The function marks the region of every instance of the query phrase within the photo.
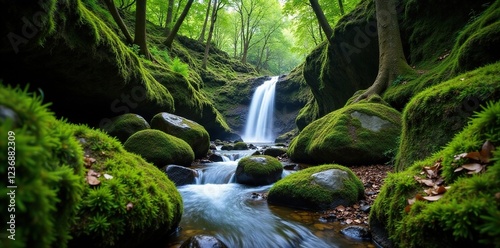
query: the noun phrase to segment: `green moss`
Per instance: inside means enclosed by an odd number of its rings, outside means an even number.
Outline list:
[[[292,141],[288,150],[288,154],[293,161],[317,164],[332,162],[333,161],[347,165],[356,164],[368,164],[384,162],[389,159],[384,155],[387,151],[392,150],[397,146],[396,142],[400,132],[400,113],[384,104],[364,102],[360,102],[335,111],[315,121],[309,125]],[[376,116],[386,122],[379,131],[373,131],[367,128],[363,127],[360,121],[352,116],[355,112],[370,116]]]
[[[113,119],[111,124],[104,129],[110,135],[115,137],[123,143],[133,134],[138,131],[151,128],[146,120],[143,117],[136,114],[129,113],[117,117]]]
[[[497,228],[499,227],[498,221],[493,217],[500,215],[500,205],[495,196],[500,190],[500,183],[498,179],[500,168],[499,152],[493,152],[494,158],[483,173],[473,175],[453,171],[465,161],[455,161],[454,155],[465,152],[478,151],[486,140],[490,140],[496,148],[500,143],[500,102],[491,103],[475,116],[465,129],[454,137],[452,141],[443,149],[424,160],[415,163],[407,169],[401,172],[389,174],[373,206],[370,216],[370,223],[381,222],[388,232],[390,238],[397,247],[430,247],[479,246],[490,247],[498,242]],[[407,204],[407,199],[413,198],[417,192],[424,195],[422,186],[414,180],[413,176],[418,175],[424,166],[431,166],[437,161],[441,161],[442,171],[446,186],[450,186],[449,190],[436,202],[418,201],[411,206],[411,210],[407,214],[404,210]]]
[[[210,138],[209,134],[204,127],[199,124],[195,122],[179,116],[168,114],[170,113],[158,113],[152,118],[151,123],[151,128],[157,129],[181,139],[188,143],[192,149],[195,155],[195,158],[200,158],[206,156],[208,152],[210,145]]]
[[[479,110],[479,106],[490,100],[500,99],[500,70],[500,63],[495,63],[460,75],[443,83],[427,89],[421,92],[412,99],[407,105],[403,113],[403,130],[401,136],[401,142],[396,160],[396,169],[401,170],[407,167],[417,160],[422,159],[439,150],[450,141],[454,134],[460,131],[466,124],[473,111]]]
[[[0,153],[0,172],[7,179],[0,182],[0,192],[3,196],[0,200],[0,205],[5,206],[5,210],[0,215],[5,222],[15,222],[12,227],[15,233],[12,237],[15,241],[7,238],[13,233],[5,229],[11,228],[10,224],[6,225],[0,243],[1,247],[65,247],[70,237],[69,232],[71,223],[73,224],[77,209],[83,190],[83,152],[78,143],[72,136],[72,132],[68,124],[62,121],[57,121],[53,115],[42,102],[42,97],[30,93],[25,89],[15,88],[4,86],[0,81],[0,123],[1,137],[0,149],[5,152]],[[7,188],[14,185],[17,188]],[[13,221],[11,215],[16,215]]]
[[[264,185],[268,185],[274,183],[280,179],[283,171],[283,167],[280,161],[273,157],[264,155],[255,155],[242,158],[238,163],[235,173],[235,181],[238,183],[257,186]]]
[[[140,155],[147,161],[154,164],[158,167],[162,167],[166,165],[173,164],[184,166],[190,166],[194,159],[194,153],[188,143],[181,139],[159,130],[150,129],[148,130],[143,130],[135,133],[124,143],[124,147],[127,151],[135,153]]]
[[[486,1],[444,3],[433,1],[424,2],[411,0],[407,2],[405,21],[402,27],[412,34],[409,39],[411,50],[412,63],[417,64],[421,76],[405,78],[401,84],[394,85],[385,92],[383,98],[393,106],[400,109],[416,94],[431,86],[439,84],[469,70],[472,70],[499,60],[500,56],[497,52],[493,52],[488,48],[500,45],[499,32],[500,1],[495,1],[483,12]],[[482,13],[474,15],[469,21],[463,17],[471,13]],[[422,8],[421,6],[431,6],[436,4],[441,7]],[[457,10],[450,12],[450,8]],[[443,4],[449,4],[446,8]],[[428,32],[432,32],[431,36]]]
[[[233,147],[234,150],[248,150],[248,145],[244,142],[236,142]]]
[[[70,244],[77,247],[87,245],[95,247],[133,247],[162,237],[175,230],[182,215],[182,199],[174,184],[170,181],[164,173],[137,155],[127,152],[118,141],[97,130],[91,129],[86,126],[81,125],[73,127],[75,136],[80,140],[84,149],[89,157],[95,159],[95,163],[91,163],[91,169],[100,174],[100,184],[96,186],[87,185],[78,212],[79,219],[72,228],[73,239]],[[105,174],[112,176],[112,179],[105,179]]]
[[[362,183],[351,170],[346,167],[335,164],[325,164],[327,165],[316,166],[305,169],[289,175],[275,183],[271,188],[268,194],[268,201],[271,203],[316,210],[337,207],[340,198],[346,201],[341,204],[353,204],[364,196],[364,188]],[[344,189],[333,191],[313,182],[312,174],[332,169],[344,170],[348,175],[348,179],[344,183]]]

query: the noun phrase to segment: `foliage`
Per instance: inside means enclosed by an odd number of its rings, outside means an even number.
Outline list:
[[[56,120],[52,112],[48,110],[48,104],[42,104],[43,98],[24,89],[7,86],[0,82],[0,124],[1,136],[0,149],[5,152],[0,153],[0,172],[7,179],[0,182],[2,196],[0,203],[5,208],[0,215],[5,222],[12,222],[6,225],[6,229],[13,229],[13,231],[4,230],[0,242],[1,247],[65,247],[70,237],[69,233],[70,227],[74,222],[78,203],[83,192],[83,152],[66,122]],[[7,236],[12,234],[12,240]],[[16,188],[7,188],[14,185]]]
[[[188,78],[189,76],[189,65],[184,63],[177,57],[171,61],[170,67],[172,70],[173,71],[182,75],[183,77]]]

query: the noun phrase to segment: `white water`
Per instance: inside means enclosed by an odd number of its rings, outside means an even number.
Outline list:
[[[266,81],[256,89],[251,102],[244,134],[242,135],[242,139],[246,142],[273,142],[275,137],[273,132],[274,110],[274,105],[275,87],[278,80],[278,76],[273,76],[270,80]]]

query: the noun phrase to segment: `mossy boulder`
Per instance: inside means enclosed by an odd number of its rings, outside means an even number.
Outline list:
[[[281,162],[275,158],[270,156],[260,155],[250,156],[239,159],[235,174],[235,178],[237,183],[252,185],[266,185],[274,183],[280,179],[283,171],[283,168]]]
[[[274,157],[283,156],[281,155],[286,154],[287,150],[286,148],[276,147],[269,147],[263,151],[263,154],[266,155]]]
[[[362,183],[349,168],[335,164],[326,164],[324,165],[311,167],[291,174],[280,180],[273,185],[269,191],[268,196],[268,203],[303,209],[318,210],[323,210],[335,207],[341,205],[350,205],[364,197],[364,188]]]
[[[291,143],[287,153],[293,161],[315,164],[328,163],[334,161],[343,165],[383,163],[390,159],[390,152],[394,150],[397,146],[397,139],[401,131],[401,114],[397,111],[385,104],[374,102],[364,101],[359,103],[353,104],[332,112],[308,125]]]
[[[210,138],[209,134],[204,127],[195,122],[185,118],[175,115],[168,113],[162,112],[164,113],[159,113],[154,116],[151,121],[151,126],[153,129],[157,129],[174,136],[179,138],[183,140],[189,144],[194,152],[196,158],[200,158],[206,156],[210,147]]]
[[[14,88],[4,85],[0,82],[0,150],[0,173],[5,177],[0,182],[0,205],[4,207],[0,214],[3,224],[2,236],[0,240],[0,247],[65,247],[69,239],[70,226],[74,223],[78,207],[83,193],[84,183],[83,151],[78,142],[72,135],[71,129],[67,123],[56,120],[52,112],[47,109],[47,105],[43,105],[41,96],[29,93],[26,89]],[[7,188],[14,185],[18,188]]]
[[[369,219],[372,231],[377,242],[385,242],[387,247],[391,246],[400,247],[495,247],[500,243],[500,203],[498,197],[500,190],[500,153],[498,149],[500,145],[500,102],[488,105],[481,112],[477,113],[467,126],[452,139],[444,148],[425,159],[417,162],[403,171],[389,174],[385,180],[380,192],[372,207]],[[450,187],[438,201],[419,200],[408,206],[408,199],[414,198],[418,193],[422,196],[428,196],[424,191],[427,187],[415,180],[413,176],[419,176],[425,166],[433,166],[439,162],[441,167],[437,174],[445,180],[442,186]],[[466,158],[456,159],[457,154],[481,151],[486,154],[486,150],[482,151],[482,146],[487,140],[496,148],[491,155],[490,162],[478,162],[485,166],[484,170],[479,173],[469,174],[465,171],[454,171],[464,164],[476,161]]]
[[[401,141],[396,159],[396,170],[402,170],[408,167],[414,162],[425,158],[445,146],[453,137],[458,132],[467,124],[469,118],[475,111],[479,110],[479,106],[490,100],[500,99],[500,62],[493,64],[462,74],[445,82],[429,88],[421,92],[410,101],[405,108],[402,119],[403,127],[401,137]]]
[[[154,242],[175,231],[180,221],[183,210],[182,199],[173,182],[160,170],[137,155],[126,151],[121,143],[100,131],[88,128],[86,125],[73,126],[74,135],[80,142],[85,152],[87,172],[87,181],[83,197],[78,209],[78,219],[71,229],[71,234],[73,238],[69,244],[70,247],[136,247]],[[97,185],[89,179],[93,176],[100,181]]]
[[[111,123],[104,127],[104,131],[106,131],[109,135],[117,138],[120,142],[124,143],[130,136],[136,132],[150,128],[149,124],[142,116],[131,113],[127,113],[129,114],[124,114],[116,117],[111,120]]]
[[[249,149],[248,145],[244,142],[236,142],[233,147],[234,150],[247,150]]]
[[[184,166],[190,166],[194,159],[194,153],[188,143],[181,139],[156,129],[151,129],[147,130],[143,130],[135,133],[124,143],[124,147],[127,151],[141,155],[144,159],[160,168],[169,164],[174,164]]]

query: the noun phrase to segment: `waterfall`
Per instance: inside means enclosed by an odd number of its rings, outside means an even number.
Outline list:
[[[270,80],[266,81],[258,87],[253,95],[248,115],[245,131],[242,137],[245,142],[257,142],[266,143],[274,141],[273,124],[275,85],[278,80],[278,76],[273,76]]]

